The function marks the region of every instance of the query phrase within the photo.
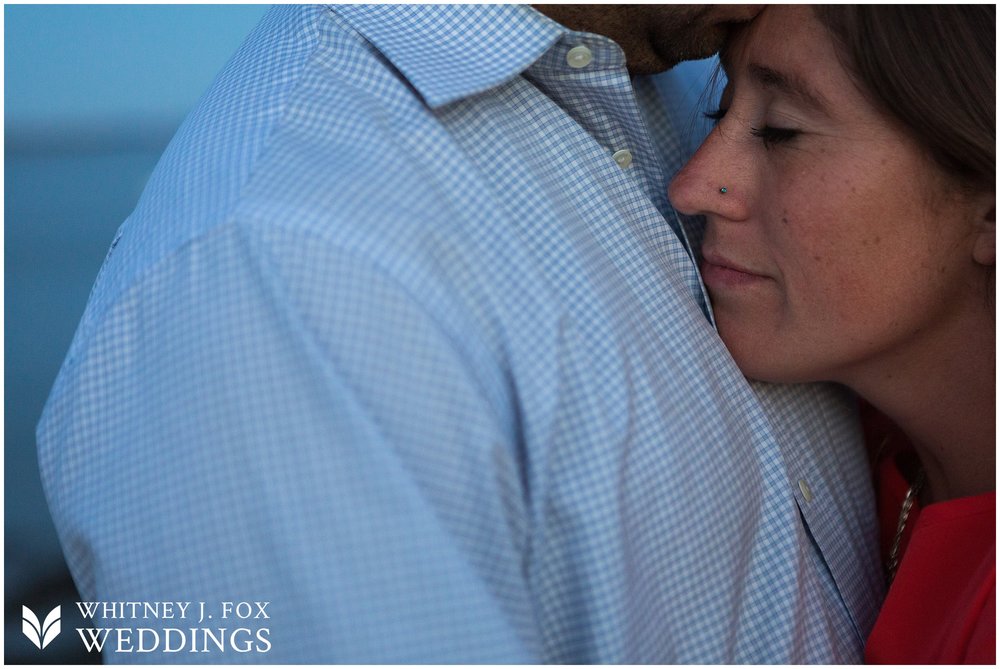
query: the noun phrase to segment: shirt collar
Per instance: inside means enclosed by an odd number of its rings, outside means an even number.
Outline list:
[[[487,90],[511,80],[530,66],[568,31],[560,25],[527,5],[338,5],[331,8],[379,50],[410,82],[432,108]]]

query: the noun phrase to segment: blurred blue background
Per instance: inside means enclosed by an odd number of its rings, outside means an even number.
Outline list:
[[[5,105],[4,113],[5,369],[4,476],[5,523],[5,662],[10,663],[66,663],[98,660],[81,655],[71,603],[77,599],[44,501],[36,462],[34,428],[85,305],[89,291],[115,231],[131,211],[151,171],[177,126],[265,11],[267,6],[16,5],[4,7]],[[61,603],[64,633],[41,652],[20,633],[22,604],[42,616]]]

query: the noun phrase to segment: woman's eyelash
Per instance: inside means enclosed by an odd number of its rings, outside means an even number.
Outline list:
[[[800,132],[794,129],[766,126],[762,128],[757,128],[751,127],[751,133],[753,136],[761,139],[765,147],[769,148],[774,145],[793,140]],[[724,118],[728,110],[721,107],[712,111],[703,112],[704,116],[716,124]]]
[[[762,128],[755,128],[751,127],[751,134],[761,139],[766,148],[774,145],[793,140],[799,134],[798,130],[787,128],[781,128],[766,126]]]
[[[727,109],[721,108],[721,107],[715,110],[703,112],[704,117],[711,120],[716,124],[726,115]]]

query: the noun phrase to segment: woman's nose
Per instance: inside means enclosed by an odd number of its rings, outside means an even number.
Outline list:
[[[717,128],[710,133],[701,146],[672,180],[668,189],[668,197],[675,208],[681,213],[691,215],[712,215],[733,220],[745,219],[748,191],[747,170],[738,159],[734,140],[726,138]]]

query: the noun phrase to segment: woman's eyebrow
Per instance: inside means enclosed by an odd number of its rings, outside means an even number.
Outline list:
[[[781,72],[770,67],[755,63],[748,63],[747,68],[748,75],[764,88],[777,90],[789,96],[797,98],[806,105],[821,113],[828,115],[829,103],[823,95],[809,86],[807,82],[800,77],[792,73]]]

